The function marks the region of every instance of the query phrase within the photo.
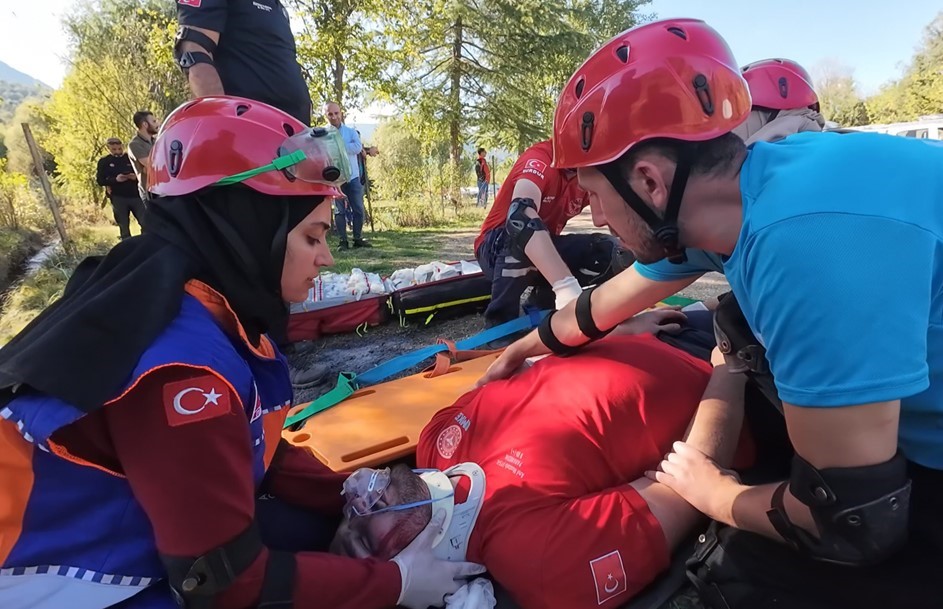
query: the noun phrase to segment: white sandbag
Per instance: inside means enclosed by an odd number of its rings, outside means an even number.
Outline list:
[[[462,276],[481,272],[481,268],[479,264],[475,261],[471,261],[462,260],[460,263],[460,269]]]
[[[416,278],[415,269],[409,268],[407,269],[401,269],[396,271],[390,276],[389,280],[394,290],[397,290],[417,284],[416,283]]]
[[[425,284],[432,280],[435,269],[431,263],[417,266],[415,269],[414,274],[416,284]]]
[[[446,264],[438,261],[435,261],[430,264],[434,268],[432,279],[433,281],[437,281],[459,276],[460,272],[459,268],[456,266]]]

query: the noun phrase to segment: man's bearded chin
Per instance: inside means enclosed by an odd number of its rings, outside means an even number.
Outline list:
[[[657,241],[652,230],[646,225],[642,224],[641,226],[633,226],[634,233],[630,242],[619,235],[617,235],[626,247],[631,251],[638,263],[645,265],[652,264],[666,258],[667,254],[664,247]]]

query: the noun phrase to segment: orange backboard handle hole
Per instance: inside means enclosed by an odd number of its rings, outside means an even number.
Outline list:
[[[389,440],[342,456],[341,460],[346,463],[360,459],[376,453],[409,443],[409,438],[405,436],[401,436]]]

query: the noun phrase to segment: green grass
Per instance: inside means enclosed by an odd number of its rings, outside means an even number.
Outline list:
[[[451,261],[461,258],[473,258],[471,243],[484,217],[484,210],[466,206],[451,210],[436,219],[436,225],[428,228],[389,228],[381,213],[394,206],[381,203],[376,205],[378,231],[372,234],[366,225],[363,235],[374,247],[339,250],[335,235],[328,238],[336,264],[328,270],[336,272],[349,272],[354,267],[388,276],[397,269],[412,267],[435,260]],[[73,248],[68,252],[59,249],[37,273],[11,286],[0,309],[0,345],[4,344],[60,296],[75,267],[86,256],[106,253],[117,241],[117,228],[108,223],[71,230]],[[23,250],[27,233],[0,230],[0,279],[5,278],[6,269],[20,264],[31,249],[36,249],[39,244],[33,242],[30,249]],[[135,226],[131,234],[138,234]]]
[[[401,268],[412,267],[435,260],[451,261],[461,258],[469,259],[474,257],[471,244],[484,218],[484,211],[472,208],[463,210],[459,216],[452,215],[442,225],[425,228],[388,228],[388,222],[377,222],[377,232],[370,233],[369,224],[364,226],[363,237],[372,244],[373,248],[356,248],[341,250],[337,247],[338,239],[335,235],[329,236],[329,244],[336,264],[326,271],[345,273],[354,268],[386,275]]]
[[[70,237],[73,241],[73,248],[69,251],[59,249],[49,258],[38,272],[14,285],[6,296],[0,318],[0,345],[5,344],[45,308],[60,297],[68,279],[79,262],[87,256],[106,253],[116,242],[116,230],[112,225],[86,227],[71,231]]]
[[[453,260],[459,258],[473,258],[470,244],[481,221],[474,212],[465,217],[451,219],[448,225],[434,228],[382,230],[372,233],[365,228],[364,235],[375,247],[338,250],[336,237],[330,236],[330,245],[335,258],[335,265],[328,270],[335,272],[348,272],[353,268],[388,275],[397,269],[417,266],[435,260]],[[86,256],[106,253],[117,241],[117,229],[110,225],[97,225],[72,231],[74,246],[71,252],[57,251],[38,272],[12,286],[4,301],[0,318],[0,345],[4,344],[60,296],[76,265]],[[0,251],[5,251],[4,246],[14,238],[0,231]],[[455,239],[460,232],[461,240]]]

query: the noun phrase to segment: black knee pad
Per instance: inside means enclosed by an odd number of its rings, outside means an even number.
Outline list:
[[[634,255],[628,250],[622,247],[616,238],[600,233],[593,233],[586,248],[584,253],[578,261],[568,262],[575,276],[583,286],[600,285],[629,267],[635,260]]]
[[[781,544],[755,534],[712,522],[707,531],[698,537],[693,555],[686,561],[686,574],[707,609],[836,609],[833,605],[816,599],[816,591],[809,589],[794,589],[795,577],[784,579],[781,574],[791,573],[794,563],[799,557],[791,550]]]

